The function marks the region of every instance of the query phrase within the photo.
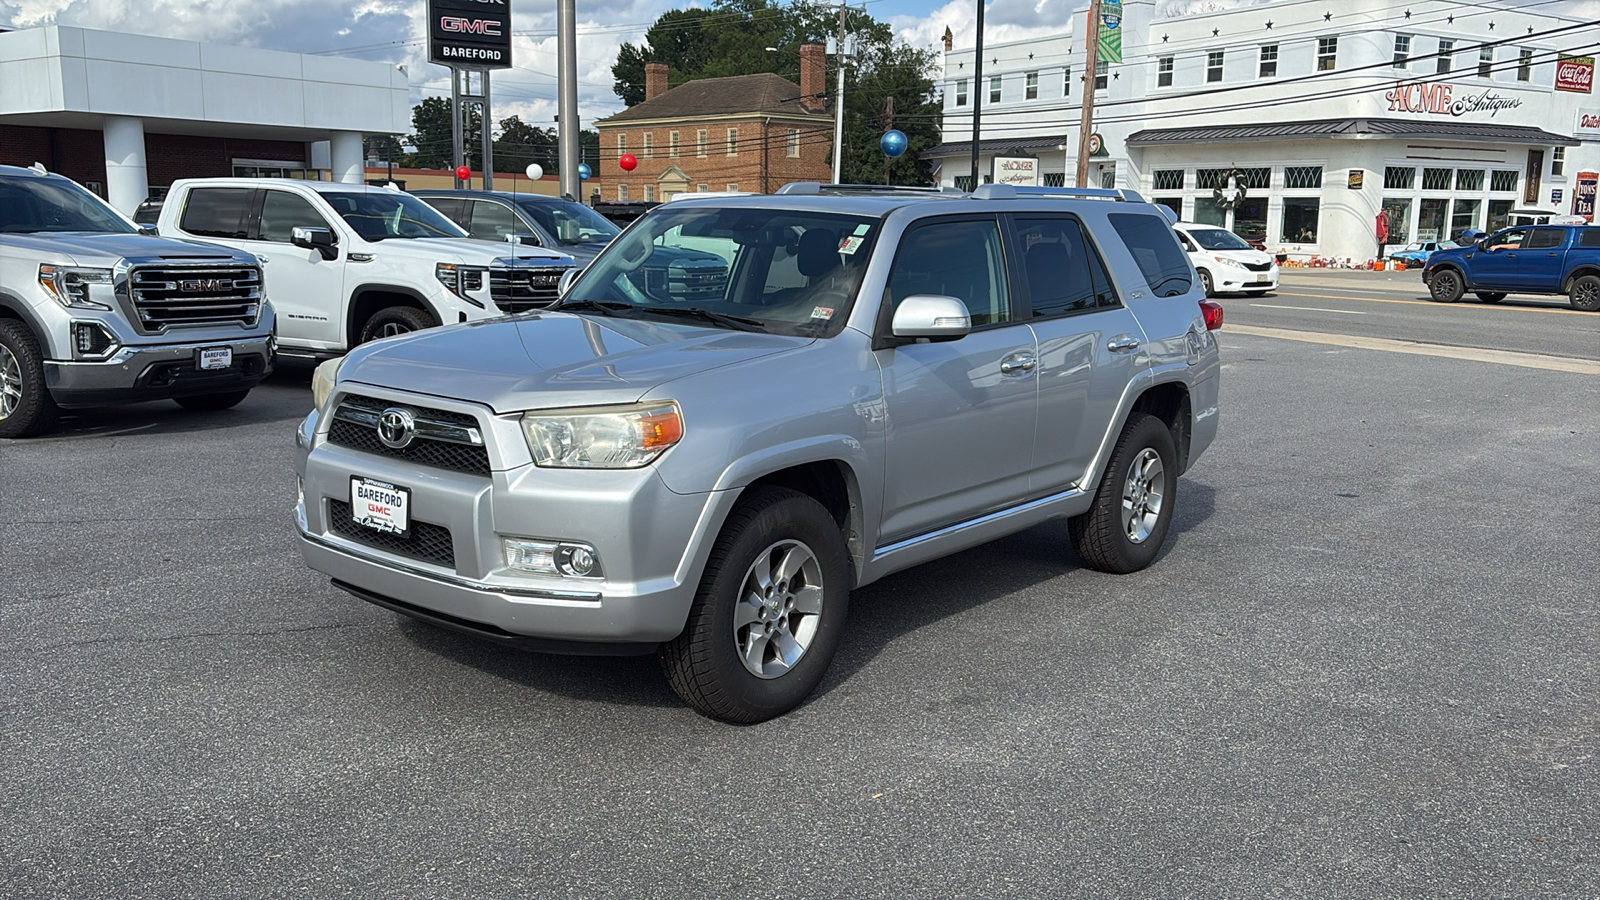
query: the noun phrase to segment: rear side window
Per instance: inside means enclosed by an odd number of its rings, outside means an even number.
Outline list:
[[[466,227],[466,218],[465,211],[466,201],[428,196],[420,198],[457,224]]]
[[[1564,243],[1566,234],[1565,229],[1553,228],[1539,228],[1533,230],[1524,245],[1524,249],[1546,249],[1558,247]]]
[[[1585,247],[1600,247],[1600,228],[1583,228],[1578,231],[1576,246]]]
[[[1178,296],[1188,292],[1192,282],[1190,265],[1173,235],[1172,229],[1162,218],[1151,215],[1117,213],[1108,215],[1110,222],[1130,252],[1154,295],[1158,297]]]
[[[1081,222],[1072,216],[1040,217],[1027,216],[1017,218],[1017,237],[1021,253],[1023,273],[1028,289],[1033,317],[1041,317],[1117,305],[1102,264],[1085,239]]]
[[[189,192],[179,226],[184,232],[198,236],[238,239],[246,239],[246,220],[255,192],[253,188],[196,188]]]

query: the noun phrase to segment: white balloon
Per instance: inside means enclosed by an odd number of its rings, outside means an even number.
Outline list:
[[[537,180],[541,178],[544,172],[542,166],[537,163],[530,163],[525,170],[527,177],[533,180]]]

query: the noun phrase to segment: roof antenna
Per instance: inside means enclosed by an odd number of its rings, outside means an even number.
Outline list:
[[[32,166],[28,167],[30,172],[39,176],[46,176],[50,174],[42,162],[36,162]]]

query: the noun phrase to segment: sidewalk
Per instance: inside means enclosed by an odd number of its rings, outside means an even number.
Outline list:
[[[1352,269],[1301,268],[1280,268],[1280,289],[1290,289],[1296,287],[1383,288],[1388,288],[1425,293],[1426,289],[1421,280],[1421,267],[1412,267],[1404,271]]]

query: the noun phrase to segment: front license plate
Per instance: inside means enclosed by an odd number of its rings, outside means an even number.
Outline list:
[[[1255,283],[1260,284],[1266,284],[1270,282],[1270,276],[1266,275],[1258,275],[1255,279]]]
[[[198,351],[198,359],[197,368],[203,371],[227,369],[232,365],[232,348],[228,347],[220,348],[203,348]]]
[[[353,476],[351,480],[351,506],[353,519],[358,524],[374,530],[404,537],[409,535],[410,490],[385,482]]]

